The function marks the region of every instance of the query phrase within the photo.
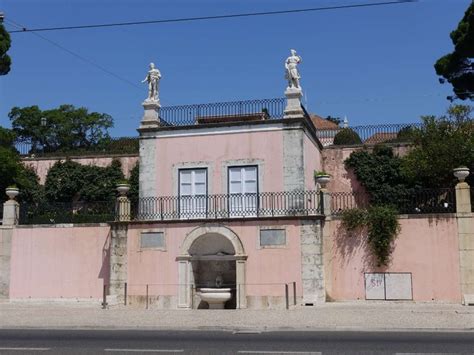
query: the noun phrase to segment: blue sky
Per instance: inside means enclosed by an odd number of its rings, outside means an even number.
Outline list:
[[[452,50],[449,34],[457,26],[471,0],[421,0],[416,3],[378,7],[196,22],[68,31],[42,32],[43,36],[96,63],[134,84],[126,83],[72,56],[30,33],[12,34],[12,47],[9,53],[14,63],[9,75],[0,77],[0,126],[11,126],[7,114],[13,106],[39,105],[44,110],[66,103],[87,107],[91,110],[113,115],[115,126],[110,132],[115,136],[135,136],[143,110],[141,104],[147,93],[146,85],[139,82],[146,76],[148,62],[153,61],[161,71],[160,97],[163,106],[263,98],[282,97],[286,84],[284,77],[283,62],[292,47],[304,58],[300,67],[307,108],[322,116],[347,116],[351,125],[416,122],[422,114],[443,114],[450,103],[444,98],[451,93],[451,86],[439,84],[433,66],[436,59]],[[30,28],[213,15],[378,2],[371,0],[179,0],[167,1],[131,0],[0,0],[0,8],[7,18]]]

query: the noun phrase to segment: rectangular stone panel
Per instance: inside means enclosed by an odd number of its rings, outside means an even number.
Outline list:
[[[388,300],[412,300],[412,279],[410,273],[385,273],[386,298]]]
[[[261,230],[260,231],[260,245],[263,246],[278,246],[285,245],[286,243],[286,236],[285,229],[263,229]]]
[[[365,273],[365,291],[367,300],[385,300],[385,278],[383,273]]]
[[[164,237],[164,233],[162,232],[142,232],[140,238],[140,246],[142,249],[149,248],[164,248],[165,246]]]

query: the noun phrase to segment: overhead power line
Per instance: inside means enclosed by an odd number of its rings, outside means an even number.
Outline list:
[[[355,4],[322,7],[274,11],[270,11],[249,13],[244,13],[221,15],[179,18],[169,19],[163,19],[143,21],[108,23],[83,25],[54,27],[34,28],[31,29],[24,27],[18,30],[9,31],[10,33],[31,32],[57,31],[64,30],[85,29],[111,27],[124,26],[146,25],[151,24],[172,23],[224,19],[274,15],[322,11],[337,10],[355,8],[363,8],[379,6],[397,5],[416,2],[419,0],[395,0],[393,1],[388,1],[371,3]]]
[[[31,35],[32,34],[45,41],[65,52],[88,64],[93,66],[102,71],[114,77],[119,80],[128,84],[136,88],[141,90],[141,87],[130,81],[116,74],[108,69],[81,55],[65,47],[54,41],[53,41],[46,37],[38,33],[31,31]],[[6,22],[18,28],[22,28],[22,25],[17,23],[14,21],[9,19],[5,19]]]

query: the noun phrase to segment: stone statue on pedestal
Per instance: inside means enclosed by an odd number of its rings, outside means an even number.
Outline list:
[[[288,81],[288,88],[292,88],[301,89],[299,81],[300,81],[301,77],[298,71],[297,66],[298,64],[302,62],[302,58],[296,54],[296,50],[292,49],[291,50],[291,56],[288,57],[285,62],[286,75],[285,76]]]
[[[155,67],[154,63],[150,63],[150,69],[146,77],[142,82],[143,83],[147,82],[148,84],[148,98],[144,101],[150,101],[159,102],[159,82],[161,78],[161,74],[159,70],[155,68]]]

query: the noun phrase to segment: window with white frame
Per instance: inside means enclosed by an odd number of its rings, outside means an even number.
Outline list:
[[[228,174],[229,196],[229,211],[232,216],[256,216],[258,205],[258,170],[257,166],[240,166],[238,167],[229,167]]]
[[[179,202],[180,218],[200,218],[206,216],[207,208],[207,168],[200,168],[198,169],[179,169]]]

